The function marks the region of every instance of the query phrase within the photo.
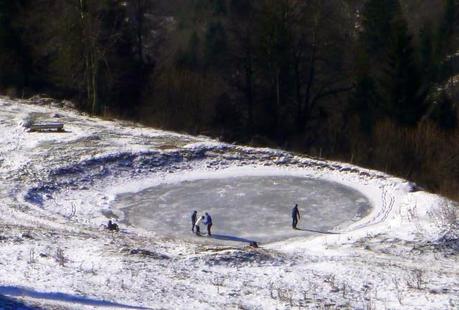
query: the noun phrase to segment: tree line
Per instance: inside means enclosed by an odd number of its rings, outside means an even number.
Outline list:
[[[459,0],[251,0],[124,0],[0,0],[0,92],[24,97],[41,91],[59,98],[72,98],[81,109],[94,114],[133,119],[156,127],[216,136],[227,141],[280,147],[310,154],[349,161],[416,180],[431,189],[458,199],[459,193],[459,90]]]

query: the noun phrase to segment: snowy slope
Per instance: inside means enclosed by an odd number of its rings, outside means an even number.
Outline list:
[[[317,160],[277,150],[234,146],[203,137],[194,137],[145,128],[131,123],[101,120],[78,113],[55,102],[43,105],[0,98],[0,176],[2,183],[0,190],[0,296],[37,308],[72,309],[96,308],[167,309],[287,309],[301,307],[307,308],[414,309],[457,309],[459,302],[459,283],[457,206],[449,200],[417,189],[414,184],[382,173],[342,163]],[[199,240],[187,240],[164,238],[151,231],[124,225],[120,233],[112,234],[101,228],[108,216],[123,219],[123,213],[112,204],[117,194],[130,192],[135,193],[155,185],[216,177],[283,175],[306,177],[337,182],[360,191],[368,198],[373,207],[369,215],[354,223],[335,228],[335,234],[291,239],[261,246],[258,250],[236,242],[233,246],[208,244]],[[66,133],[29,133],[22,125],[31,119],[65,122]]]

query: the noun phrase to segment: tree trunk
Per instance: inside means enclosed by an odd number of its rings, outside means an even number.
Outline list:
[[[248,135],[251,136],[253,133],[253,109],[254,104],[253,83],[253,74],[251,54],[249,51],[249,54],[247,58],[246,71],[246,92],[245,90],[246,95],[248,114],[247,127],[246,125]]]
[[[92,98],[92,113],[95,114],[98,112],[98,108],[97,83],[97,65],[94,53],[92,53],[93,55],[92,54],[93,61],[92,59],[91,78]]]
[[[144,60],[143,41],[143,31],[144,15],[143,0],[137,0],[136,16],[137,20],[137,45],[139,61],[143,64]]]
[[[302,120],[303,109],[302,105],[303,101],[301,91],[301,85],[300,58],[302,57],[296,57],[295,64],[295,68],[294,72],[295,72],[296,99],[297,113],[295,117],[296,121],[296,129],[299,133],[301,131],[303,119]]]

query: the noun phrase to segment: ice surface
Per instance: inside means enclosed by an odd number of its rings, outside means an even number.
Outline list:
[[[213,238],[216,242],[229,241],[254,241],[265,243],[313,234],[327,233],[337,225],[359,219],[366,214],[370,206],[369,202],[362,194],[355,190],[336,183],[315,179],[286,176],[246,176],[218,179],[204,179],[171,184],[162,184],[137,193],[120,195],[114,203],[115,207],[124,208],[130,224],[155,232],[163,237],[192,238],[190,217],[193,210],[197,210],[199,215],[209,212],[213,219]],[[296,202],[299,206],[301,217],[297,231],[291,228],[291,210]],[[205,225],[201,225],[201,231],[206,231]]]

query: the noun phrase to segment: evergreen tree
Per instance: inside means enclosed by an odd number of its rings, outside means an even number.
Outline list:
[[[100,80],[104,82],[100,84],[100,105],[114,110],[123,115],[136,116],[137,111],[145,81],[146,72],[149,68],[144,65],[144,57],[141,57],[138,50],[139,39],[138,34],[132,34],[130,25],[126,21],[127,12],[125,7],[120,5],[116,2],[108,1],[105,7],[101,8],[101,29],[100,44],[101,48],[105,50],[104,63],[100,68]]]
[[[401,14],[401,8],[398,0],[368,0],[365,4],[362,13],[362,32],[360,37],[367,53],[377,60],[379,60],[384,57],[384,54],[389,46],[392,29],[391,28],[392,21],[396,16]]]
[[[433,28],[430,23],[425,23],[422,27],[419,34],[419,46],[418,50],[419,58],[419,67],[421,79],[421,92],[424,92],[426,95],[426,105],[430,105],[434,104],[434,97],[436,97],[437,88],[436,86],[438,81],[439,75],[439,63],[436,57],[435,58],[434,34],[432,30]]]
[[[226,1],[224,0],[213,0],[213,11],[215,15],[220,16],[226,16],[227,14]]]
[[[207,29],[205,37],[205,44],[204,49],[205,62],[208,67],[212,67],[222,69],[224,69],[226,57],[227,57],[227,37],[225,29],[222,23],[217,21],[209,23]]]
[[[435,58],[434,49],[434,42],[433,37],[432,26],[429,22],[421,28],[419,36],[419,42],[420,40],[419,49],[419,62],[422,73],[424,79],[426,84],[429,83],[435,82],[437,77],[437,62]]]
[[[459,0],[446,0],[445,5],[444,14],[439,27],[437,35],[436,50],[436,57],[439,64],[439,72],[441,80],[446,80],[455,73],[451,65],[446,58],[452,54],[454,54],[459,47]]]
[[[286,0],[265,0],[260,10],[260,15],[257,21],[258,44],[257,58],[259,62],[260,69],[266,93],[263,112],[260,116],[264,133],[274,138],[278,141],[282,141],[286,133],[286,125],[289,120],[286,115],[289,93],[291,85],[290,81],[291,73],[291,62],[293,39],[291,26],[294,22],[292,15],[292,7],[290,2]]]
[[[415,125],[420,118],[425,114],[426,110],[424,101],[425,95],[421,88],[421,83],[411,36],[408,32],[408,26],[403,16],[400,16],[393,20],[391,24],[392,28],[384,73],[380,81],[382,94],[384,101],[384,109],[388,115],[402,125]]]
[[[379,98],[376,89],[376,83],[371,77],[367,75],[362,75],[359,79],[356,84],[355,90],[353,92],[350,98],[350,112],[358,116],[359,123],[359,127],[362,132],[368,135],[372,133],[375,120],[377,116],[377,106]]]
[[[437,36],[437,53],[440,57],[452,51],[459,43],[459,39],[457,35],[459,31],[459,1],[455,0],[445,0],[445,5],[443,17],[441,20],[440,25]]]
[[[23,0],[14,1],[6,0],[0,0],[0,86],[17,87],[21,89],[28,86],[29,82],[29,73],[31,70],[31,63],[29,54],[24,42],[21,41],[21,28],[18,22],[22,10],[27,1]]]
[[[457,128],[458,124],[458,117],[457,119],[458,112],[458,108],[454,104],[450,98],[443,91],[436,100],[434,109],[430,117],[438,126],[440,128],[444,130],[449,130]]]
[[[199,68],[199,48],[200,42],[198,34],[194,30],[189,40],[187,49],[178,53],[177,60],[177,66],[194,71]]]
[[[357,90],[364,94],[376,90],[377,94],[371,98],[379,98],[378,114],[382,113],[402,125],[414,126],[425,114],[427,109],[426,99],[428,92],[432,87],[436,72],[433,50],[432,34],[426,27],[421,31],[419,54],[415,47],[398,0],[381,1],[377,0],[369,0],[365,5],[363,12],[362,23],[363,29],[360,38],[360,42],[362,53],[366,53],[367,61],[366,65],[368,69],[357,80]],[[363,97],[355,93],[353,100]],[[422,70],[418,64],[418,56],[422,65]],[[373,88],[364,91],[366,87]],[[370,81],[376,81],[375,85]]]
[[[357,115],[359,122],[359,129],[366,134],[371,134],[374,124],[378,117],[380,118],[383,111],[381,83],[381,79],[384,75],[385,67],[385,63],[388,59],[387,55],[391,44],[391,36],[393,31],[392,22],[397,15],[401,14],[401,8],[398,0],[389,0],[385,1],[375,0],[366,1],[362,10],[361,23],[361,29],[356,46],[355,69],[356,67],[355,82],[355,88],[350,97],[350,113]]]
[[[373,130],[374,123],[377,118],[379,101],[380,101],[379,95],[377,89],[377,84],[374,78],[370,73],[370,67],[368,53],[361,47],[357,52],[355,59],[355,88],[350,95],[349,104],[349,113],[357,116],[358,122],[358,128],[364,133],[370,136]]]

